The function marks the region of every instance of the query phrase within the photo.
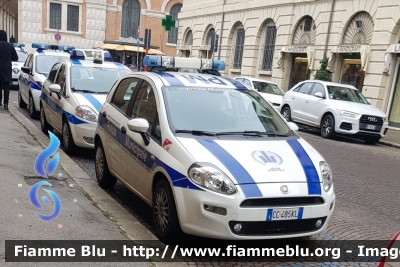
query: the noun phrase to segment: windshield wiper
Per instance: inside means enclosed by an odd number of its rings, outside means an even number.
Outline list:
[[[78,92],[91,93],[107,93],[105,92],[101,92],[88,90],[82,89],[76,89],[73,87],[70,89],[74,92]]]
[[[195,130],[175,130],[175,133],[189,133],[195,135],[201,135],[210,136],[214,136],[217,134],[214,132],[205,131]]]
[[[277,134],[272,132],[268,132],[252,131],[242,131],[240,132],[219,132],[215,134],[220,135],[236,135],[253,136],[261,136],[266,135],[270,137],[278,136],[279,137],[287,137],[287,135]]]

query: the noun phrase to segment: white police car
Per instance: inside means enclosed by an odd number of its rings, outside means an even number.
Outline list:
[[[18,80],[20,75],[21,69],[21,68],[24,64],[25,60],[26,62],[27,55],[26,51],[24,51],[25,44],[15,43],[13,43],[13,45],[15,49],[18,56],[18,61],[13,61],[12,64],[12,80],[11,87],[16,88],[14,87],[18,88]]]
[[[20,108],[26,108],[28,104],[30,117],[36,119],[39,117],[40,106],[39,105],[43,82],[44,82],[52,67],[58,60],[67,59],[70,55],[68,51],[70,51],[75,48],[71,46],[62,46],[42,44],[33,43],[31,48],[36,48],[37,50],[30,54],[28,56],[23,67],[20,68],[22,72],[19,78],[19,89],[18,100]]]
[[[95,167],[98,183],[103,188],[112,188],[118,179],[147,203],[152,206],[155,229],[159,239],[175,239],[181,231],[189,234],[224,239],[268,239],[307,236],[319,233],[325,229],[334,209],[335,198],[330,167],[315,149],[294,132],[299,128],[293,123],[287,123],[277,111],[255,91],[232,79],[206,74],[164,72],[166,67],[220,70],[225,68],[224,62],[217,60],[145,56],[144,63],[152,72],[138,72],[119,79],[114,85],[100,111],[95,138]]]
[[[44,133],[54,129],[62,134],[62,143],[67,154],[73,153],[77,146],[85,148],[94,148],[93,140],[98,118],[98,111],[105,100],[109,91],[117,79],[132,72],[128,68],[118,63],[110,62],[109,54],[99,51],[91,61],[85,60],[85,56],[81,51],[73,50],[69,59],[65,59],[58,62],[52,67],[43,86],[40,104],[40,116],[41,128]]]

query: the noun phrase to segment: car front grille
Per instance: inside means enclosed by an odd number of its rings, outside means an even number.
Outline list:
[[[324,199],[321,197],[287,197],[285,198],[263,198],[247,199],[243,201],[240,205],[240,207],[248,208],[253,207],[267,207],[290,206],[298,206],[315,205],[324,204]]]
[[[380,117],[366,115],[362,115],[360,119],[359,128],[360,130],[372,132],[380,132],[382,128],[383,123],[383,119]]]
[[[317,231],[317,230],[322,228],[325,222],[327,217],[323,217],[319,218],[316,218],[297,220],[264,221],[250,222],[246,221],[242,222],[236,221],[230,221],[229,226],[232,232],[237,235],[248,236],[264,236],[283,235],[287,235],[305,233]],[[234,225],[239,223],[242,225],[242,229],[238,232],[234,232]],[[322,225],[318,229],[315,225],[318,220],[322,220]]]

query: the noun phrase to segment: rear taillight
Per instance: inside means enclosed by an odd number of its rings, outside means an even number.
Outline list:
[[[391,239],[387,247],[388,250],[392,247],[395,241],[399,236],[400,235],[400,231],[398,231]],[[385,265],[386,257],[387,256],[383,256],[381,259],[379,264],[378,267],[383,267]]]

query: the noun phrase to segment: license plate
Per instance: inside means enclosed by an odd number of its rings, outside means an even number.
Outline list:
[[[12,82],[13,85],[18,85],[18,82]]]
[[[268,209],[267,214],[266,220],[269,221],[285,220],[302,219],[303,211],[304,208],[285,208],[283,209]]]
[[[366,129],[372,130],[376,130],[376,126],[374,125],[366,125]]]

